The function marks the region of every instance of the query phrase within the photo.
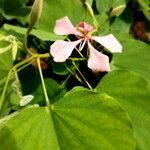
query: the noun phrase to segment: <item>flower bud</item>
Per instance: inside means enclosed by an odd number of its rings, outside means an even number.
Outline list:
[[[32,7],[30,18],[30,23],[28,31],[28,35],[32,29],[37,21],[40,17],[42,12],[43,2],[43,0],[35,0],[35,1]]]
[[[119,16],[125,8],[127,6],[125,5],[120,5],[114,8],[113,9],[110,13],[109,15],[110,17]]]

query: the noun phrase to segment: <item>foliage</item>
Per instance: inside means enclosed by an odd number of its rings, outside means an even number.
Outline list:
[[[14,0],[10,6],[10,0],[1,0],[0,3],[0,98],[0,149],[15,150],[24,150],[43,149],[47,150],[51,149],[70,150],[88,150],[92,149],[97,150],[149,150],[150,146],[150,79],[150,45],[150,11],[150,0],[108,0],[104,1],[96,0],[37,0],[33,1],[25,0]],[[73,25],[80,33],[84,33],[84,29],[79,22],[84,20],[94,28],[88,32],[86,44],[84,45],[85,37],[74,34],[60,35],[56,35],[56,24],[58,24],[58,20],[66,16],[69,18]],[[65,62],[56,62],[52,54],[51,49],[58,41],[69,42],[74,42],[81,39],[80,43],[75,49],[67,58]],[[89,68],[90,50],[89,41],[96,50],[96,54],[99,52],[109,59],[111,71],[107,70],[102,70],[96,73]],[[94,41],[93,37],[103,37],[108,34],[113,34],[118,40],[122,46],[122,53],[111,53],[108,45],[111,45],[111,40],[105,43]],[[63,47],[59,47],[60,53]],[[97,62],[96,57],[93,63]],[[104,64],[94,64],[98,66]]]

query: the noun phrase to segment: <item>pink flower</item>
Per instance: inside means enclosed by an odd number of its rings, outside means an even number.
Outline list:
[[[56,24],[54,28],[54,32],[59,35],[67,35],[71,34],[75,35],[78,39],[77,41],[73,41],[73,42],[68,41],[58,40],[53,43],[50,48],[50,52],[55,62],[65,62],[67,58],[68,59],[72,52],[76,47],[76,46],[80,44],[79,49],[81,52],[86,42],[88,46],[88,51],[89,55],[88,60],[88,67],[94,72],[106,71],[110,71],[109,61],[109,57],[98,51],[93,47],[91,43],[93,40],[97,42],[106,48],[111,52],[113,53],[118,52],[122,52],[122,47],[121,45],[113,35],[111,34],[104,36],[98,37],[100,36],[92,36],[91,34],[93,30],[93,27],[90,25],[84,22],[80,22],[76,27],[74,27],[68,18],[67,16],[56,21]]]

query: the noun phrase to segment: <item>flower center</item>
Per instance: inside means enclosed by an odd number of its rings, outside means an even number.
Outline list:
[[[76,28],[79,33],[78,39],[79,38],[90,39],[91,37],[91,33],[93,30],[93,26],[90,25],[85,22],[81,21],[77,26]]]
[[[79,38],[83,38],[90,39],[91,37],[91,31],[88,31],[83,28],[84,27],[79,27],[78,25],[77,30],[78,30],[80,34]]]

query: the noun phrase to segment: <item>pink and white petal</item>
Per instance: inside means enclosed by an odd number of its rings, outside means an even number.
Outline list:
[[[109,64],[109,57],[99,52],[88,42],[88,47],[90,52],[88,62],[88,66],[92,71],[93,72],[95,73],[100,72],[109,72],[111,70]]]
[[[79,33],[78,32],[71,22],[68,18],[67,16],[66,16],[62,18],[57,20],[54,28],[54,32],[59,35],[62,35],[75,34],[75,35]]]
[[[66,60],[67,59],[68,59],[71,54],[73,50],[81,41],[82,40],[73,41],[75,42],[70,42],[59,40],[56,41],[51,45],[50,50],[50,54],[52,55],[55,62],[65,62]]]
[[[115,37],[111,34],[108,35],[100,37],[96,36],[93,36],[92,39],[99,43],[106,48],[111,52],[113,53],[120,52],[118,53],[122,52],[122,46]]]

